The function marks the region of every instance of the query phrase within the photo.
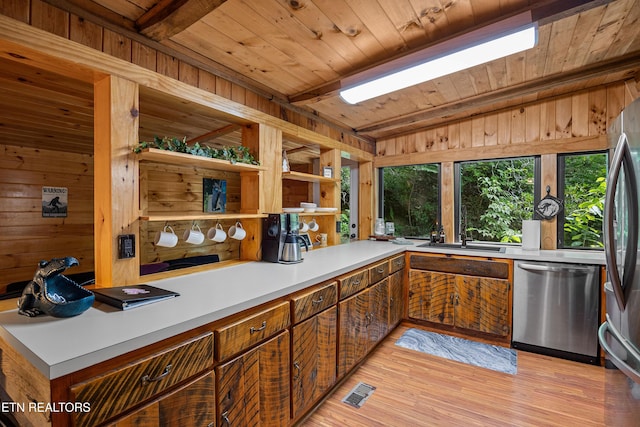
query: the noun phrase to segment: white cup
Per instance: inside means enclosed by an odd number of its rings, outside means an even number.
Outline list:
[[[236,224],[235,225],[230,227],[228,232],[228,236],[231,238],[238,240],[243,240],[246,236],[246,232],[243,228],[240,222],[236,222]]]
[[[314,218],[308,224],[309,231],[316,232],[319,230],[319,225]]]
[[[171,226],[168,225],[164,227],[163,231],[158,231],[155,236],[154,244],[157,246],[168,247],[173,247],[177,245],[178,241],[178,237],[175,233]]]
[[[186,230],[183,235],[183,239],[188,243],[196,245],[203,243],[205,237],[200,228],[198,224],[193,224],[191,228]]]
[[[316,236],[316,241],[318,241],[319,242],[321,247],[326,247],[327,245],[327,233],[321,233]]]
[[[309,225],[305,222],[307,221],[304,221],[300,223],[299,227],[299,231],[305,233],[303,232],[307,232],[309,229]]]
[[[219,222],[215,227],[211,227],[208,231],[207,234],[207,238],[213,241],[218,242],[222,242],[226,239],[227,235],[222,226]]]

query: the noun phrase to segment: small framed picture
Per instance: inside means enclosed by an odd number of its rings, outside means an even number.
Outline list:
[[[333,178],[333,171],[332,167],[323,167],[323,177],[328,178]]]

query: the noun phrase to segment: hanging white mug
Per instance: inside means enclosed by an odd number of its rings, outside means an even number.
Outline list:
[[[196,245],[203,243],[205,237],[200,228],[198,224],[193,224],[191,228],[186,230],[183,235],[183,239],[188,243]]]
[[[219,222],[215,227],[212,227],[208,230],[207,234],[207,238],[213,241],[218,242],[222,242],[226,239],[227,235],[222,226]]]
[[[178,241],[178,237],[175,233],[171,226],[167,225],[162,231],[158,231],[155,236],[154,243],[156,246],[167,247],[173,247],[177,245]]]
[[[246,236],[246,232],[243,228],[240,222],[236,222],[236,224],[235,225],[230,227],[229,229],[228,236],[231,238],[238,240],[243,240]]]
[[[303,233],[308,231],[309,229],[309,225],[305,222],[307,221],[302,221],[299,226],[299,232]]]
[[[316,232],[319,230],[319,225],[314,218],[308,224],[309,231]]]

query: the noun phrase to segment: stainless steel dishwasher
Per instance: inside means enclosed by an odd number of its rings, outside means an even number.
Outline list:
[[[513,309],[513,325],[512,344],[515,348],[598,365],[598,347],[597,334],[599,318],[599,267],[594,265],[572,264],[545,262],[515,261],[514,266]]]

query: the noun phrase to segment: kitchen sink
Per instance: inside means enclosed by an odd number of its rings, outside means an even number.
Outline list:
[[[425,243],[417,246],[420,247],[429,247],[449,249],[455,249],[463,251],[469,250],[470,251],[484,251],[493,252],[504,253],[506,249],[504,246],[480,245],[474,245],[468,244],[464,247],[459,243],[438,243],[434,244],[430,243]]]

